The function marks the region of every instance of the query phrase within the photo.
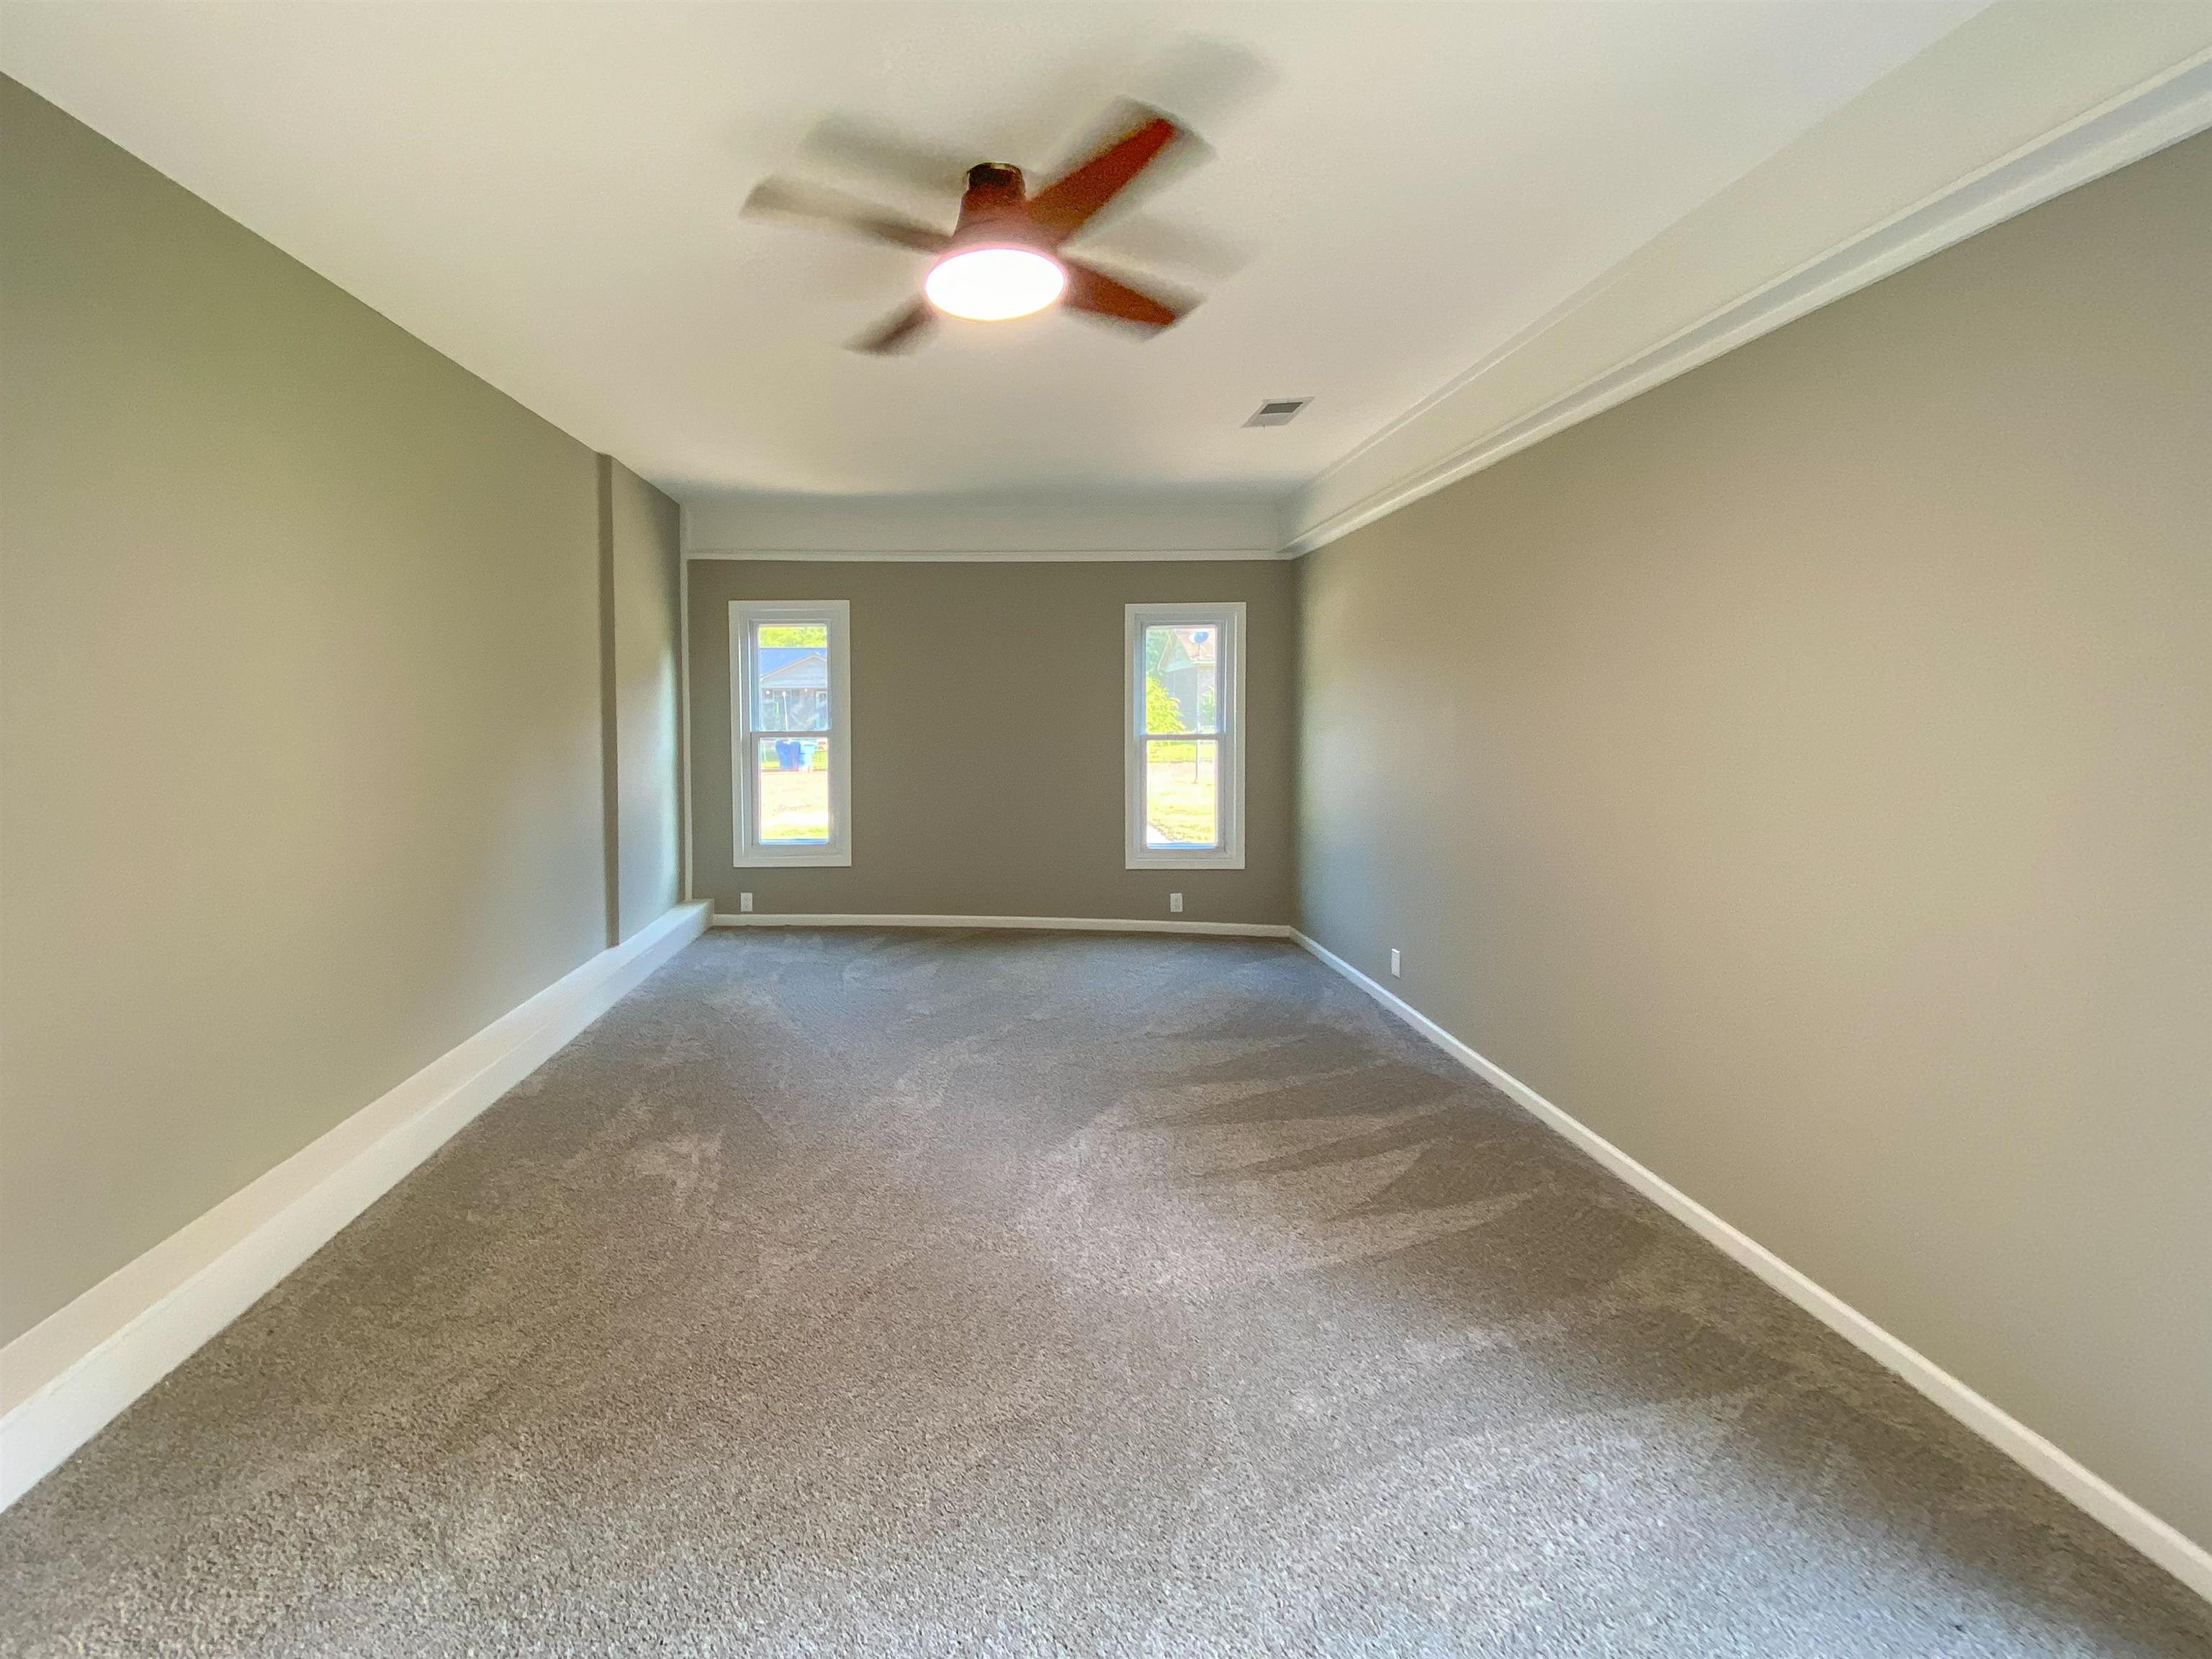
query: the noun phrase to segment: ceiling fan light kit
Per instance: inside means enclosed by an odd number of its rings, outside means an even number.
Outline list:
[[[1156,332],[1180,319],[1190,305],[1175,305],[1064,254],[1061,247],[1157,158],[1189,134],[1158,112],[1140,110],[1138,123],[1058,181],[1030,197],[1020,168],[988,161],[969,169],[957,228],[949,236],[886,210],[779,179],[764,180],[746,201],[748,213],[804,219],[936,256],[922,283],[923,296],[853,343],[855,349],[878,355],[913,349],[928,336],[939,313],[974,321],[1000,321],[1035,314],[1054,304]]]
[[[1000,321],[1033,314],[1060,299],[1067,286],[1067,271],[1053,252],[1053,244],[1030,220],[1021,171],[1005,164],[985,163],[970,169],[959,219],[949,251],[930,270],[924,283],[925,296],[940,312],[970,321]]]
[[[1006,320],[1032,314],[1059,301],[1066,288],[1066,273],[1058,261],[1043,253],[1022,247],[983,247],[949,254],[931,269],[924,285],[926,296],[939,311],[964,319],[986,322]]]

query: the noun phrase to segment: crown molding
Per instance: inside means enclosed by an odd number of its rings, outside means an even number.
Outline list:
[[[2050,199],[2212,127],[2212,49],[2206,49],[2049,131],[1784,272],[1528,412],[1296,529],[1282,550],[1291,557],[1310,552],[1541,441]],[[1309,489],[1308,500],[1322,483],[1485,378],[1567,319],[1613,281],[1610,276],[1492,353],[1340,459]]]
[[[1282,489],[1264,495],[1224,487],[1162,486],[1145,490],[1097,490],[1070,485],[1049,489],[955,491],[919,495],[728,491],[692,500],[685,544],[688,557],[775,561],[988,562],[1097,562],[1249,559],[1278,556],[1286,529]]]
[[[1212,550],[690,550],[684,555],[686,562],[731,561],[908,562],[1202,562],[1271,560],[1295,556],[1287,549],[1270,546]]]

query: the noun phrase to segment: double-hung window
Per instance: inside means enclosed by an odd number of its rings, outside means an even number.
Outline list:
[[[1243,798],[1244,711],[1243,604],[1129,605],[1125,622],[1125,774],[1127,867],[1175,869],[1243,866]]]
[[[771,865],[848,866],[851,862],[850,750],[851,718],[848,646],[848,604],[840,602],[732,602],[729,616],[732,696],[733,864],[739,867]]]

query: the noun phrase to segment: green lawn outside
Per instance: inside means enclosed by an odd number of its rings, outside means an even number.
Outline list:
[[[773,760],[757,778],[761,819],[760,841],[769,843],[827,842],[830,834],[830,781],[825,757],[823,765],[787,771],[774,769]]]
[[[1218,840],[1218,752],[1214,743],[1154,742],[1149,750],[1146,788],[1147,844],[1156,847],[1207,847]],[[830,782],[825,756],[817,766],[786,771],[776,767],[772,754],[758,778],[761,841],[769,843],[827,842],[830,830]]]
[[[1210,847],[1218,842],[1218,746],[1213,743],[1153,741],[1148,746],[1146,789],[1146,845],[1153,847]]]

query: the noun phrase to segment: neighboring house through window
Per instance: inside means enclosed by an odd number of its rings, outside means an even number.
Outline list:
[[[1126,862],[1128,868],[1243,868],[1243,604],[1129,606],[1125,621],[1125,732]]]
[[[732,705],[733,864],[738,867],[777,864],[830,866],[850,865],[850,720],[847,602],[736,602],[730,608]]]

